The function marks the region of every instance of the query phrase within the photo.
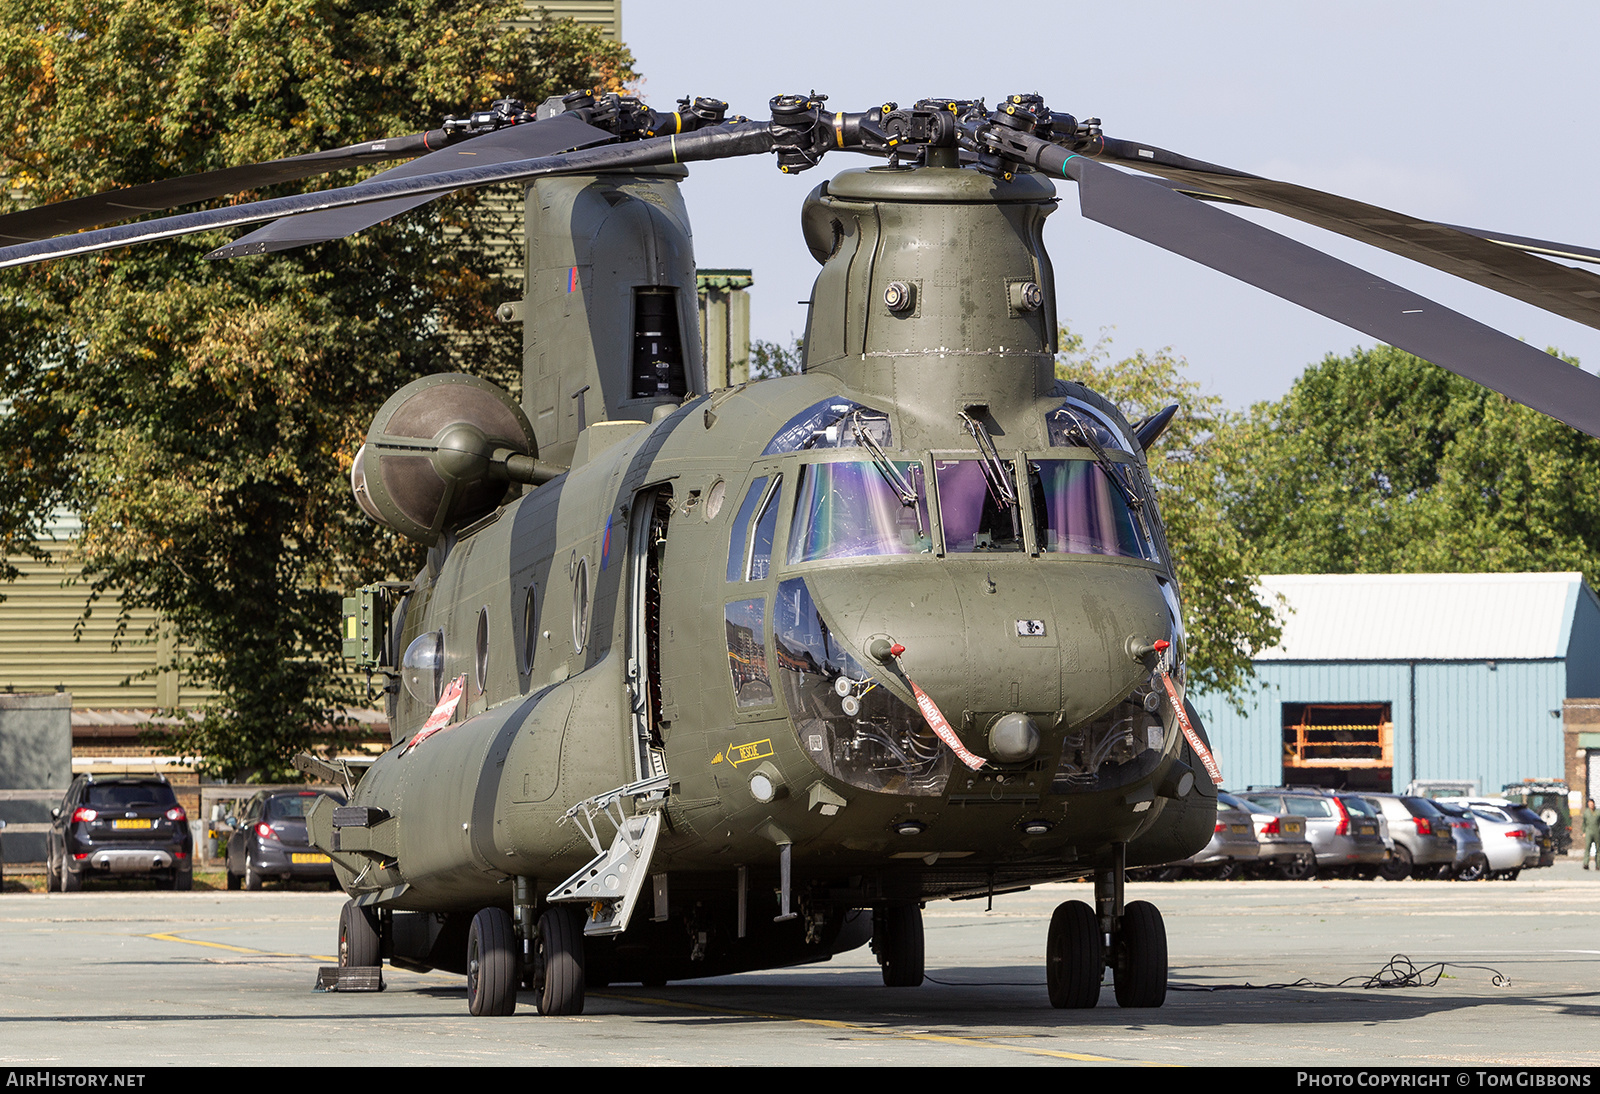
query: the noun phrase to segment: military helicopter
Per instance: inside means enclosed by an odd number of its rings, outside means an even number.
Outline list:
[[[1191,855],[1212,833],[1221,771],[1185,692],[1187,649],[1178,583],[1145,457],[1178,408],[1133,423],[1092,390],[1054,379],[1056,301],[1041,232],[1061,178],[1076,184],[1082,213],[1389,341],[1598,436],[1600,380],[1434,303],[1205,203],[1266,207],[1375,244],[1598,327],[1600,278],[1536,256],[1600,260],[1600,251],[1432,223],[1115,138],[1028,95],[831,111],[817,93],[773,98],[769,122],[728,119],[726,103],[702,98],[659,113],[628,97],[573,94],[529,110],[508,101],[444,131],[265,165],[285,173],[437,148],[363,184],[45,239],[122,214],[243,188],[239,178],[196,177],[0,218],[0,267],[233,225],[273,222],[215,253],[225,258],[342,236],[449,190],[501,181],[527,184],[527,293],[499,314],[525,328],[524,389],[515,395],[465,375],[426,376],[385,403],[353,464],[352,489],[371,518],[429,546],[426,568],[409,582],[372,584],[347,602],[346,654],[383,678],[394,743],[361,774],[307,758],[304,765],[349,783],[349,805],[319,804],[308,823],[351,898],[340,915],[338,987],[379,986],[381,965],[463,972],[472,1014],[512,1014],[524,985],[543,1014],[581,1013],[588,986],[683,979],[821,960],[869,942],[891,987],[924,980],[921,908],[928,900],[990,897],[1047,881],[1092,878],[1094,899],[1060,904],[1046,938],[1047,997],[1056,1008],[1095,1007],[1108,965],[1121,1006],[1159,1007],[1167,989],[1167,940],[1158,909],[1124,897],[1126,870]],[[795,173],[840,150],[880,159],[822,182],[804,199],[800,228],[821,268],[811,297],[803,374],[707,392],[697,347],[694,262],[680,187],[687,162],[766,153]]]

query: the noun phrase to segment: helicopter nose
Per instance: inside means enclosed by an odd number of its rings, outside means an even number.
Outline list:
[[[962,559],[957,563],[880,568],[870,575],[833,570],[806,576],[819,604],[842,639],[884,665],[885,643],[903,646],[892,665],[931,698],[971,747],[1006,763],[1036,752],[1040,729],[1084,722],[1130,691],[1149,674],[1148,664],[1131,652],[1172,636],[1173,625],[1154,570],[1108,562],[1018,560],[985,565]],[[879,677],[892,689],[905,689],[893,671]]]

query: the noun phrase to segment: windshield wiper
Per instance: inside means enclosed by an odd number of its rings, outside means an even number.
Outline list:
[[[1079,435],[1093,454],[1096,462],[1106,476],[1123,494],[1128,505],[1137,512],[1142,512],[1144,500],[1131,486],[1095,435],[1093,430],[1082,420],[1070,405],[1063,405],[1060,409],[1071,419]]]
[[[918,535],[926,535],[920,504],[920,495],[888,458],[885,452],[862,424],[860,411],[856,410],[850,417],[854,437],[860,446],[866,448],[880,474],[905,507],[912,508],[915,513]]]
[[[920,495],[904,478],[889,459],[883,450],[861,424],[858,412],[851,415],[851,422],[854,436],[858,444],[867,449],[880,473],[905,507],[914,507],[920,499]]]
[[[987,480],[996,500],[1010,509],[1014,540],[1020,544],[1022,540],[1019,503],[1015,485],[1007,467],[1000,457],[985,426],[966,411],[959,411],[958,415],[974,439],[979,448]]]

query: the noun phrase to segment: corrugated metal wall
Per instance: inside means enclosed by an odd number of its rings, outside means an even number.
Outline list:
[[[1567,652],[1567,698],[1587,698],[1600,697],[1600,602],[1593,591],[1583,584],[1575,592]]]
[[[69,543],[43,543],[50,560],[11,559],[24,575],[15,582],[0,589],[6,599],[0,603],[0,689],[18,692],[69,691],[77,708],[151,708],[177,706],[181,699],[174,672],[146,675],[171,654],[159,638],[145,635],[157,619],[152,611],[131,611],[121,642],[115,642],[119,611],[115,596],[97,601],[87,619],[82,619],[89,588],[79,581],[80,568]]]
[[[1415,721],[1412,714],[1412,664],[1405,662],[1260,662],[1256,667],[1262,689],[1247,698],[1248,713],[1239,716],[1218,696],[1198,696],[1194,700],[1212,740],[1229,787],[1278,783],[1282,777],[1282,703],[1388,702],[1395,729],[1394,782],[1398,790],[1413,778],[1476,780],[1482,790],[1497,790],[1503,783],[1529,777],[1559,777],[1563,768],[1561,706],[1567,691],[1566,670],[1561,660],[1510,662],[1422,662],[1415,664]]]

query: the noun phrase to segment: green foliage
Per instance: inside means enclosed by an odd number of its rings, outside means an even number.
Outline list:
[[[1237,460],[1230,474],[1229,517],[1258,548],[1265,572],[1439,572],[1582,571],[1592,586],[1600,579],[1600,441],[1399,350],[1382,346],[1326,359],[1306,371],[1282,400],[1256,405],[1230,438]]]
[[[801,337],[792,337],[790,345],[786,347],[778,343],[761,340],[752,341],[750,356],[750,379],[756,380],[801,374],[804,358],[804,343]]]
[[[340,670],[338,625],[341,591],[365,578],[415,569],[415,551],[361,518],[348,492],[349,462],[375,409],[400,385],[426,372],[466,370],[503,382],[517,372],[515,333],[490,321],[495,304],[520,290],[502,281],[467,196],[440,203],[349,240],[235,262],[208,263],[200,256],[226,240],[214,235],[50,264],[0,276],[0,401],[10,406],[0,423],[0,549],[21,551],[56,506],[77,510],[85,526],[82,546],[95,592],[119,590],[123,605],[158,609],[192,652],[181,666],[187,681],[217,693],[203,720],[173,745],[205,757],[203,771],[232,778],[283,776],[287,758],[357,698]],[[0,0],[0,173],[12,187],[4,211],[95,191],[423,129],[505,94],[532,102],[577,86],[617,89],[634,76],[628,51],[566,21],[540,20],[529,32],[505,27],[520,4],[406,0],[208,0]]]
[[[1113,360],[1106,335],[1089,347],[1081,336],[1062,328],[1056,370],[1058,377],[1081,383],[1116,403],[1132,423],[1175,403],[1181,408],[1166,432],[1147,455],[1182,592],[1190,647],[1189,670],[1191,687],[1240,697],[1254,677],[1251,658],[1257,650],[1275,643],[1280,633],[1273,607],[1259,599],[1254,588],[1260,571],[1251,543],[1227,517],[1227,471],[1235,461],[1228,432],[1229,418],[1219,397],[1202,392],[1198,384],[1184,375],[1185,362],[1166,349]]]

